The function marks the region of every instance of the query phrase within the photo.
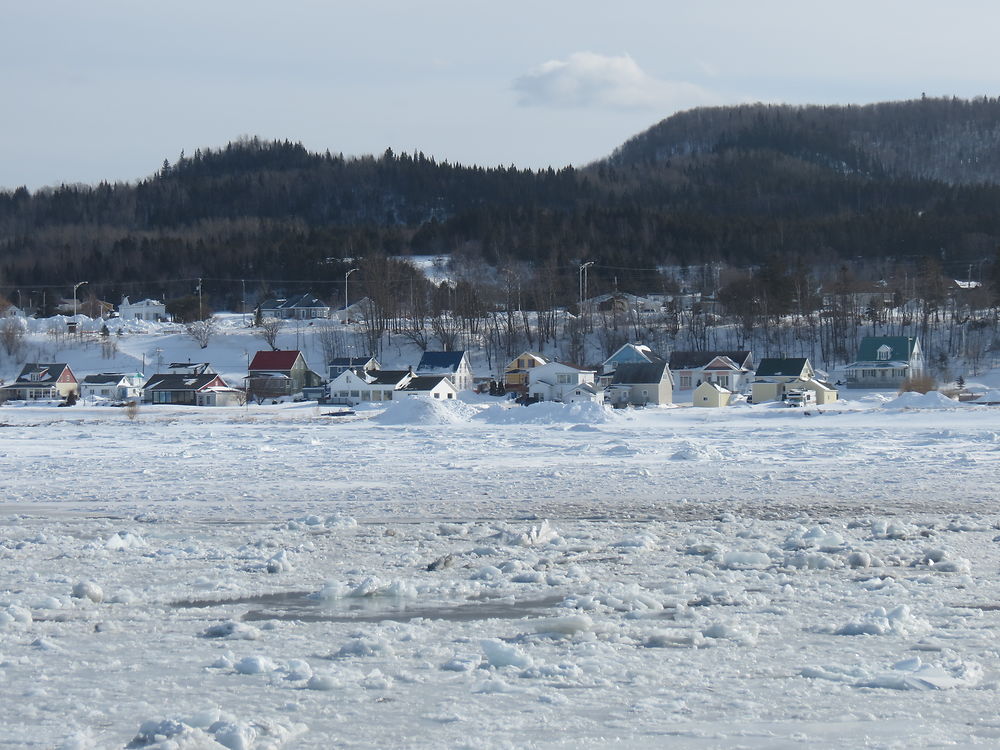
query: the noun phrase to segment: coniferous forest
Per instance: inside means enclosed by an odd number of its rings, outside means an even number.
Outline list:
[[[356,157],[310,153],[300,144],[251,138],[165,160],[154,175],[134,183],[59,186],[31,192],[23,188],[0,192],[0,282],[5,292],[90,279],[95,291],[109,300],[122,293],[174,296],[190,292],[191,279],[202,278],[218,304],[231,303],[241,281],[263,290],[312,289],[333,295],[345,272],[365,257],[445,254],[462,263],[500,269],[516,264],[551,268],[561,280],[553,293],[563,299],[575,299],[578,263],[594,260],[592,289],[616,285],[641,294],[664,285],[655,268],[719,263],[742,268],[772,263],[834,271],[860,262],[891,265],[931,258],[945,268],[990,269],[1000,243],[1000,100],[926,99],[864,106],[808,107],[757,105],[698,109],[672,116],[622,145],[610,157],[581,168],[529,170],[452,164],[418,152]]]

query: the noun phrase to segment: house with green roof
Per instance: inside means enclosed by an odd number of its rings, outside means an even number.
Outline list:
[[[855,361],[846,366],[846,387],[850,389],[897,389],[907,379],[921,375],[924,371],[923,353],[917,338],[904,336],[886,337],[867,336],[861,340]]]

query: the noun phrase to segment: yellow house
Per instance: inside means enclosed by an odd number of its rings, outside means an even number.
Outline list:
[[[800,385],[801,389],[814,391],[817,405],[823,405],[835,402],[839,396],[838,391],[827,383],[811,378]]]
[[[717,408],[729,405],[732,396],[732,392],[716,383],[705,381],[693,391],[693,406],[702,407],[710,407]]]
[[[755,404],[770,401],[782,401],[788,390],[809,390],[815,393],[817,405],[829,404],[837,400],[838,392],[828,384],[816,379],[815,372],[807,358],[764,358],[758,366],[752,388],[752,400]]]
[[[528,375],[530,370],[537,366],[547,364],[552,361],[542,355],[531,352],[524,351],[504,368],[504,387],[507,392],[528,393]]]

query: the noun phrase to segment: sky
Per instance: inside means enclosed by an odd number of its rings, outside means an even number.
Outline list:
[[[0,30],[0,188],[140,180],[195,148],[218,147],[247,134],[302,143],[310,150],[356,155],[420,151],[441,161],[540,168],[583,165],[608,155],[624,141],[674,113],[695,107],[757,102],[801,104],[855,104],[932,96],[996,96],[1000,87],[1000,4],[978,0],[946,4],[921,0],[850,0],[821,4],[774,0],[685,3],[666,0],[616,3],[560,0],[494,2],[414,0],[289,0],[283,4],[254,0],[174,0],[164,3],[117,0],[22,2],[3,0]]]

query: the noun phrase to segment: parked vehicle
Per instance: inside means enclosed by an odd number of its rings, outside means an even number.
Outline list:
[[[816,396],[814,391],[806,389],[791,389],[785,393],[785,402],[788,407],[804,407],[816,404]]]

